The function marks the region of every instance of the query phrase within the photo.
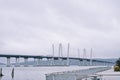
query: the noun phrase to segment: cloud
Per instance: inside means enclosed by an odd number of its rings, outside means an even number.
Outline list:
[[[120,7],[118,3],[120,3],[118,0],[105,0],[107,1],[101,0],[102,1],[94,0],[89,1],[87,0],[62,0],[58,1],[54,0],[40,0],[42,1],[36,0],[22,0],[18,1],[14,0],[9,1],[7,0],[1,0],[0,3],[0,53],[4,53],[11,54],[11,53],[18,54],[36,54],[45,55],[52,54],[51,48],[51,44],[54,43],[56,47],[56,54],[57,56],[58,45],[59,43],[63,43],[64,49],[64,55],[66,55],[67,43],[71,43],[71,56],[77,56],[77,48],[81,48],[81,57],[82,55],[82,49],[86,47],[89,56],[90,47],[91,48],[93,48],[94,52],[94,57],[117,57],[119,56],[120,48],[119,50],[120,39],[118,34],[120,34],[120,22],[119,24],[120,19],[119,12],[120,14],[119,7]]]

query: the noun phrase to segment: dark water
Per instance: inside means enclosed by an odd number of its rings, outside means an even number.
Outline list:
[[[1,78],[0,79],[1,80],[46,80],[45,75],[47,73],[56,72],[61,71],[76,70],[86,68],[88,67],[15,67],[14,70],[14,76],[12,79],[11,72],[12,74],[12,69],[14,68],[10,67],[3,67],[2,70],[3,68],[3,72],[4,76]],[[103,75],[102,80],[120,80],[120,76],[104,76]],[[112,69],[104,72],[102,72],[107,74],[108,73],[114,73]],[[119,72],[116,73],[120,74]]]

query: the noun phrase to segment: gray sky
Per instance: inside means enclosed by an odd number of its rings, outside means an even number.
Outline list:
[[[64,55],[66,55],[67,43],[70,43],[70,55],[73,56],[77,56],[77,48],[80,48],[80,54],[82,57],[83,48],[86,48],[88,57],[89,57],[90,52],[90,48],[93,48],[93,53],[94,57],[119,57],[120,49],[120,36],[119,38],[120,30],[120,1],[118,0],[0,0],[0,53],[3,54],[27,54],[44,55],[48,55],[52,54],[52,51],[51,46],[53,42],[55,44],[55,48],[56,56],[58,53],[58,44],[61,43],[63,44],[63,51]]]

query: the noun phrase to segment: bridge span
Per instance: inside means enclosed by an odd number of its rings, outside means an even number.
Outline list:
[[[29,66],[29,61],[28,60],[29,58],[33,58],[34,60],[34,66],[67,66],[72,65],[87,66],[98,66],[103,65],[101,66],[105,65],[103,66],[108,65],[112,65],[115,63],[111,62],[98,60],[92,59],[83,58],[69,57],[61,57],[53,56],[55,57],[51,56],[47,56],[35,55],[21,55],[7,54],[0,54],[0,57],[5,57],[7,60],[6,66],[9,67],[12,65],[10,60],[11,58],[15,58],[16,60],[15,64],[13,65],[17,66],[24,65],[25,66]],[[24,64],[20,64],[19,59],[22,58],[24,59]]]

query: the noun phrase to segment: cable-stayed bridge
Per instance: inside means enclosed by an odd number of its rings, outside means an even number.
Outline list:
[[[34,59],[34,66],[67,66],[72,65],[87,66],[107,66],[114,65],[114,63],[109,61],[104,61],[92,59],[83,58],[69,57],[70,56],[64,57],[51,56],[47,56],[35,55],[22,55],[8,54],[0,54],[0,59],[2,57],[6,58],[7,61],[6,66],[8,66],[8,67],[12,65],[11,62],[11,58],[15,58],[16,60],[14,65],[17,66],[24,65],[25,66],[29,66],[29,60],[27,59],[32,58]],[[21,64],[19,61],[20,58],[23,58],[24,60],[24,64]]]

